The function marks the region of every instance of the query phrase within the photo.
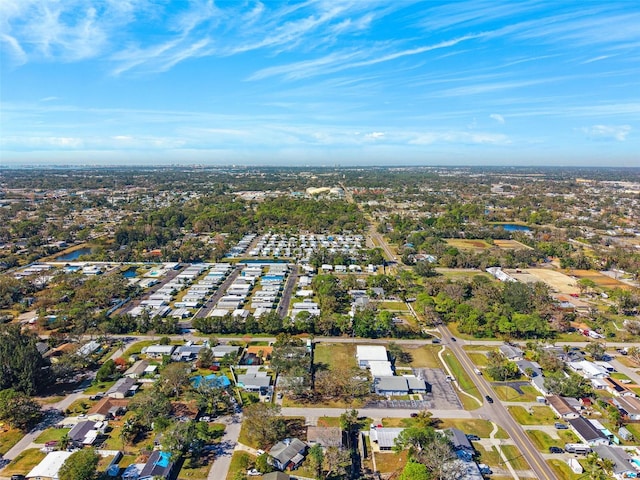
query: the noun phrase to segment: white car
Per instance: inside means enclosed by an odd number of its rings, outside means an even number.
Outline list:
[[[254,468],[247,470],[247,475],[250,476],[258,476],[262,475],[261,472],[258,471]]]

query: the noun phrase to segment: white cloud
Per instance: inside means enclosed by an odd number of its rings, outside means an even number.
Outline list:
[[[630,125],[595,125],[582,128],[582,131],[587,134],[588,137],[595,140],[606,140],[625,141],[632,129]]]
[[[428,145],[438,143],[467,144],[475,144],[506,145],[512,143],[508,136],[502,134],[498,134],[479,132],[446,131],[444,132],[428,132],[419,134],[409,141],[408,144],[421,145]]]
[[[497,121],[498,123],[503,124],[505,123],[505,120],[503,116],[499,114],[493,114],[489,115],[490,118]]]
[[[365,135],[365,138],[376,140],[377,139],[381,139],[385,137],[385,133],[381,132],[372,132]]]

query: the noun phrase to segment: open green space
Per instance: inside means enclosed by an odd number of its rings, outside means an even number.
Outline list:
[[[409,311],[405,303],[404,302],[394,301],[384,301],[377,304],[378,308],[381,309],[389,310],[394,311]]]
[[[468,355],[473,363],[477,366],[482,367],[486,367],[488,364],[488,359],[486,355],[487,354],[476,352],[470,352],[472,353],[468,353]]]
[[[19,474],[26,475],[47,455],[38,449],[27,449],[22,452],[2,470],[2,475],[8,477],[15,474]]]
[[[477,419],[455,419],[452,418],[448,419],[441,419],[438,428],[457,428],[468,434],[475,434],[482,438],[489,438],[493,428],[493,426],[491,422],[487,420]],[[509,438],[508,434],[499,426],[494,438],[505,439]]]
[[[214,455],[211,451],[200,458],[198,466],[194,467],[189,467],[188,462],[184,462],[178,476],[179,479],[206,480],[208,476],[209,471],[214,460]]]
[[[254,461],[255,457],[246,452],[238,451],[234,451],[232,456],[230,465],[226,479],[229,480],[233,480],[238,472],[242,472],[246,474],[247,469]]]
[[[400,473],[404,467],[407,461],[407,451],[403,451],[399,453],[389,452],[378,452],[374,454],[377,470],[383,474],[389,475],[393,474]]]
[[[511,465],[515,470],[527,470],[531,468],[525,459],[522,454],[515,445],[502,445],[501,448],[503,453]]]
[[[536,401],[536,397],[541,394],[532,386],[528,385],[520,387],[524,394],[521,394],[511,387],[502,385],[492,386],[497,396],[501,401],[512,402],[522,401],[523,402],[531,402]]]
[[[479,396],[476,386],[461,365],[455,356],[450,350],[446,350],[443,354],[443,358],[453,374],[461,390],[477,397]],[[468,410],[479,408],[482,404],[477,401],[464,394],[458,394],[459,397],[465,409]]]
[[[528,410],[523,407],[517,406],[509,406],[507,408],[516,421],[521,425],[552,425],[556,420],[556,416],[550,408],[545,406],[535,406]]]
[[[322,427],[339,427],[340,425],[340,418],[338,417],[320,417],[317,422],[317,426]]]
[[[570,430],[557,430],[557,433],[560,439],[554,439],[546,432],[539,430],[525,430],[527,434],[538,449],[543,452],[548,452],[549,447],[553,446],[563,448],[566,443],[575,443],[579,441],[575,435]]]
[[[109,388],[115,384],[115,381],[109,381],[107,382],[100,382],[93,384],[84,391],[84,394],[93,395],[99,392],[106,392]]]
[[[487,450],[485,447],[479,444],[474,445],[476,451],[479,455],[478,463],[483,463],[491,467],[495,467],[499,466],[502,461],[502,459],[497,450],[495,446],[493,446]]]
[[[561,460],[557,459],[554,459],[546,461],[552,468],[555,473],[556,473],[558,480],[577,480],[585,478],[585,474],[575,474],[570,468],[567,463]]]
[[[443,368],[437,356],[437,352],[442,347],[438,346],[405,346],[407,345],[401,347],[403,351],[411,355],[411,362],[407,364],[399,362],[396,364],[399,366],[406,366],[428,368]]]
[[[351,366],[356,368],[355,348],[355,344],[324,344],[317,344],[314,349],[314,363],[327,365],[330,370],[340,367]]]
[[[7,427],[1,427],[4,428],[0,432],[0,455],[4,454],[8,451],[24,436],[24,432],[18,429],[13,428],[5,429]]]
[[[41,433],[35,440],[35,443],[45,443],[51,441],[60,441],[64,435],[65,435],[71,430],[67,428],[48,428]]]

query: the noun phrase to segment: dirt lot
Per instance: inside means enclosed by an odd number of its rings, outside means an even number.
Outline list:
[[[599,287],[603,288],[612,289],[617,287],[622,288],[631,288],[624,283],[620,281],[605,275],[599,272],[591,270],[572,270],[572,274],[581,279],[583,278],[587,278],[591,280]]]
[[[480,251],[485,250],[491,248],[491,245],[483,240],[452,239],[445,239],[447,244],[460,250],[471,250]]]
[[[579,289],[577,287],[575,279],[569,276],[557,271],[549,269],[538,269],[534,268],[523,270],[523,271],[535,277],[540,281],[544,282],[557,292],[566,294],[579,293]]]
[[[512,250],[533,249],[517,241],[513,240],[494,240],[494,244],[501,249],[506,250]]]

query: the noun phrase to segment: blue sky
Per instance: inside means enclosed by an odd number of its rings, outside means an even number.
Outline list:
[[[452,2],[388,0],[261,1],[153,0],[1,0],[0,5],[0,163],[54,164],[268,164],[320,165],[479,164],[640,166],[640,3],[633,1],[486,1]]]

